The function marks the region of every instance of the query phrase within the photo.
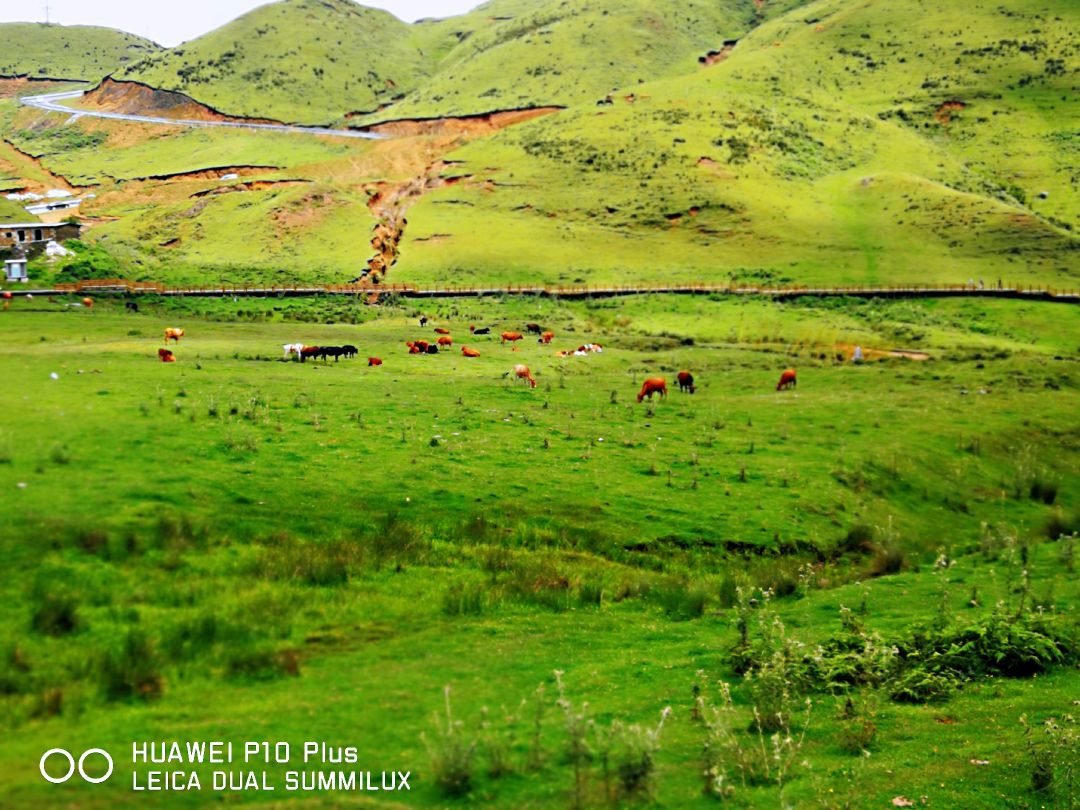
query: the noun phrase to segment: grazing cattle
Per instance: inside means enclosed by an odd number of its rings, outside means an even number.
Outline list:
[[[439,353],[439,349],[437,345],[433,344],[427,346],[426,353],[430,355]]]
[[[796,376],[796,371],[793,369],[788,369],[783,372],[777,385],[776,389],[777,391],[789,388],[795,388],[797,383]]]
[[[136,313],[139,312],[139,308],[136,302],[129,301],[125,303],[125,308],[128,312],[132,312]]]
[[[346,344],[346,345],[342,347],[342,356],[348,358],[354,357],[358,355],[358,348],[350,344]]]
[[[427,322],[428,322],[428,318],[425,316],[421,316],[419,320],[420,327],[423,328],[425,327]]]
[[[491,333],[490,327],[477,328],[471,324],[469,328],[472,334],[477,335],[487,335]]]
[[[87,297],[82,299],[82,303],[84,307],[89,308],[93,308],[93,300]]]
[[[175,362],[175,357],[172,351],[168,349],[162,348],[158,348],[158,354],[160,361],[166,363]]]
[[[513,372],[516,378],[529,383],[532,388],[537,388],[537,381],[534,379],[528,366],[521,364],[519,364],[514,367]]]
[[[283,360],[288,361],[294,353],[298,359],[301,357],[301,352],[305,345],[301,343],[292,343],[290,344],[283,344],[284,355],[283,356]]]
[[[481,356],[479,351],[470,347],[462,346],[461,352],[463,356],[468,357],[479,357]]]
[[[452,338],[448,336],[442,336],[437,339],[437,343],[439,346],[448,347],[452,346],[453,344]]]
[[[554,337],[554,333],[550,331],[545,331],[538,340],[538,343],[545,344],[550,344]]]
[[[409,349],[409,354],[421,354],[426,353],[429,346],[430,345],[428,341],[421,340],[419,341],[414,341],[406,342],[406,345]]]
[[[318,356],[322,358],[325,363],[329,356],[333,356],[336,363],[345,352],[344,348],[339,346],[325,346],[319,348]]]
[[[501,343],[504,343],[508,341],[512,343],[523,339],[523,335],[521,333],[506,331],[501,334]]]
[[[646,378],[641,390],[637,396],[637,402],[641,403],[647,395],[651,402],[653,394],[658,393],[664,398],[667,393],[666,380],[662,377]]]
[[[677,380],[680,391],[692,394],[696,392],[696,387],[694,383],[694,377],[689,371],[680,371],[677,375]]]
[[[534,323],[527,323],[525,328],[528,334],[540,334],[543,330],[540,324]]]
[[[442,335],[449,335],[452,333],[449,329],[441,327],[437,327],[433,329],[437,334]]]
[[[300,360],[303,364],[308,358],[314,358],[318,356],[321,350],[321,347],[315,346],[302,346],[299,353]]]
[[[370,367],[379,366],[383,366],[383,360],[377,357],[368,357],[368,366]]]
[[[178,343],[179,339],[185,335],[185,330],[178,328],[165,328],[164,333],[165,343],[167,344],[170,339]]]

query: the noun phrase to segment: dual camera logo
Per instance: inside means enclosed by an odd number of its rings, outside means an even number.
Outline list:
[[[97,784],[102,783],[109,779],[113,772],[114,766],[113,760],[109,753],[103,749],[93,748],[87,750],[76,760],[70,752],[61,748],[53,748],[44,753],[39,762],[39,769],[43,778],[49,782],[56,784],[64,783],[70,780],[77,769],[79,774],[86,783]],[[87,758],[94,754],[99,754],[107,764],[107,769],[103,776],[94,777],[87,774],[84,766]],[[46,762],[55,755],[67,760],[68,768],[63,776],[55,777],[50,775],[46,770]]]

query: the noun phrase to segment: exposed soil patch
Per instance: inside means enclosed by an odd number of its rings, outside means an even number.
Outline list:
[[[130,81],[116,81],[107,77],[96,87],[83,96],[79,103],[82,108],[128,115],[138,115],[181,120],[216,121],[279,124],[280,122],[271,119],[241,118],[224,114],[181,93],[157,89],[143,83]]]
[[[248,165],[244,166],[235,166],[213,167],[203,169],[174,173],[131,178],[132,181],[140,181],[155,180],[159,181],[172,180],[218,180],[230,174],[235,174],[239,176],[246,176],[270,170],[277,170],[282,167],[268,165]]]
[[[462,175],[443,177],[442,172],[450,167],[440,159],[427,166],[423,173],[400,184],[380,183],[366,187],[369,194],[368,207],[379,219],[373,230],[371,245],[376,254],[368,261],[368,271],[373,280],[383,277],[396,262],[400,252],[400,243],[407,225],[406,212],[422,196],[432,190],[465,182],[471,179],[471,175]],[[438,238],[447,238],[449,234],[438,234]]]
[[[699,63],[703,66],[707,67],[718,63],[725,60],[737,44],[738,40],[725,40],[720,50],[716,50],[710,51],[698,59]]]
[[[934,116],[937,121],[942,125],[948,125],[952,119],[952,113],[966,108],[967,103],[959,100],[951,100],[943,103],[936,110]]]
[[[488,134],[509,126],[563,110],[562,106],[550,106],[499,111],[456,117],[404,119],[383,122],[355,128],[361,131],[397,137],[417,135],[445,135],[449,134],[478,135]],[[355,118],[362,114],[348,114],[347,119]]]
[[[275,211],[273,216],[276,224],[283,236],[289,236],[294,232],[302,230],[307,231],[328,214],[331,210],[345,204],[328,192],[312,192]],[[204,197],[200,204],[204,204],[210,200]]]
[[[925,361],[929,359],[929,354],[920,351],[903,349],[876,349],[863,346],[861,350],[863,359],[868,361],[879,360],[890,357],[902,358],[917,361]],[[835,343],[834,348],[838,351],[844,352],[849,359],[853,356],[855,345],[848,343]]]
[[[219,195],[228,193],[257,191],[275,187],[303,185],[309,184],[313,181],[301,179],[287,179],[283,180],[272,180],[252,181],[221,186],[197,192],[190,196],[196,198]]]
[[[91,188],[94,186],[83,186],[72,184],[65,178],[52,172],[43,165],[39,159],[23,151],[9,141],[3,140],[0,144],[0,172],[25,180],[25,190],[39,193],[52,189],[62,189],[68,191]]]
[[[65,86],[85,84],[77,81],[24,76],[0,76],[0,98],[10,98],[22,95],[42,94],[56,89],[59,84]]]

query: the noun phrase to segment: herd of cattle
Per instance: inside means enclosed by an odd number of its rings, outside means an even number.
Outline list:
[[[322,359],[324,363],[332,356],[336,362],[341,358],[349,359],[358,355],[358,347],[348,344],[341,346],[310,346],[303,343],[284,344],[282,361],[297,360],[302,363],[309,359]],[[409,354],[437,354],[454,346],[450,330],[443,327],[435,327],[434,332],[439,336],[433,341],[419,339],[404,342]],[[640,403],[647,398],[651,401],[654,394],[667,396],[667,383],[665,377],[651,377],[645,380],[636,400]],[[536,389],[537,383],[528,366],[517,363],[512,369],[504,374],[504,379],[511,375]],[[604,351],[601,344],[588,343],[571,350],[556,351],[558,357],[581,356]],[[694,376],[688,371],[684,370],[677,373],[676,380],[681,392],[692,394],[696,391]],[[553,332],[544,330],[539,324],[530,323],[525,326],[526,333],[539,335],[538,343],[549,345],[555,336]],[[782,374],[776,387],[778,391],[797,387],[796,370],[787,368]],[[519,350],[513,344],[525,338],[521,332],[505,331],[500,334],[500,344],[511,343],[513,352]],[[165,344],[171,340],[178,343],[185,333],[184,329],[172,327],[164,330]],[[175,362],[176,358],[169,348],[159,348],[158,355],[162,362]],[[480,350],[462,345],[461,356],[472,358],[481,356]],[[491,328],[470,326],[470,335],[491,335]],[[383,366],[383,360],[377,357],[368,357],[368,367]],[[427,326],[428,318],[420,317],[421,329]]]

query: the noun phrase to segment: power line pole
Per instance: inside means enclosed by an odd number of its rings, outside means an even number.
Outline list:
[[[45,14],[46,18],[45,22],[47,26],[50,22],[50,11],[49,4],[47,1],[45,4]]]

